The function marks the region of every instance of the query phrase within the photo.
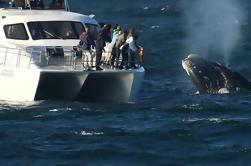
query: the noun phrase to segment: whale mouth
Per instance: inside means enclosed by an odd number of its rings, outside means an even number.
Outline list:
[[[202,74],[200,70],[199,72],[198,69],[196,65],[197,64],[193,62],[193,58],[196,58],[193,56],[188,56],[188,57],[182,60],[182,65],[183,69],[184,69],[191,80],[197,89],[199,93],[204,93],[205,91],[205,85],[201,79],[200,76],[201,78],[200,74]]]
[[[191,63],[188,59],[187,61],[187,57],[186,59],[182,60],[182,66],[183,68],[190,77],[190,72],[189,72],[191,67]]]
[[[182,66],[183,68],[186,72],[189,77],[196,77],[196,73],[195,75],[197,69],[195,64],[193,62],[191,55],[188,56],[188,57],[182,60]]]

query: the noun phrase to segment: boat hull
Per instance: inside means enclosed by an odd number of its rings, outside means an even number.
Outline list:
[[[59,72],[45,71],[41,71],[39,80],[34,100],[44,100],[48,99],[61,100],[74,100],[78,94],[81,89],[82,85],[83,85],[85,80],[88,75],[83,73],[84,72]]]
[[[105,102],[128,102],[135,101],[141,83],[144,77],[144,68],[142,67],[138,69],[128,70],[118,70],[96,71],[88,71],[84,70],[80,71],[72,70],[72,71],[33,69],[12,69],[0,68],[0,100],[13,101],[23,101],[46,100],[50,99],[55,100],[72,100],[94,102],[100,101]]]
[[[0,70],[0,100],[11,101],[33,101],[35,97],[35,94],[39,80],[40,74],[40,70],[30,70],[19,68],[9,68],[1,67]]]
[[[135,70],[122,71],[94,72],[89,73],[87,78],[80,91],[80,92],[77,97],[77,100],[84,101],[92,101],[115,102],[131,102],[136,100],[136,97],[140,87],[140,83],[141,83],[144,77],[144,69],[142,66],[142,68]]]

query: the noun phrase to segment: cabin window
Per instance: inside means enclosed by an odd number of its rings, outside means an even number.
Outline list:
[[[15,24],[7,25],[4,26],[4,30],[6,37],[6,38],[11,39],[24,40],[28,40],[29,38],[25,29],[25,28],[24,24],[20,23],[19,24]]]
[[[29,30],[33,40],[46,39],[79,39],[80,34],[85,31],[83,24],[79,22],[65,21],[41,21],[39,22],[29,22],[27,23],[29,28]]]

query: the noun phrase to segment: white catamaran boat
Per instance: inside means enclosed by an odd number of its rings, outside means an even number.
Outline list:
[[[86,70],[82,58],[77,57],[73,47],[79,44],[79,35],[88,27],[92,33],[97,33],[99,26],[96,20],[91,16],[70,12],[68,4],[66,0],[63,3],[63,9],[59,10],[51,9],[47,9],[39,10],[32,7],[29,0],[23,0],[23,3],[16,0],[11,5],[12,7],[0,9],[0,68],[0,100],[13,101],[28,101],[52,99],[61,100],[96,101],[127,102],[134,101],[144,76],[145,69],[138,64],[136,69],[126,70],[113,69],[103,66],[104,70],[100,71],[92,70],[93,71]]]

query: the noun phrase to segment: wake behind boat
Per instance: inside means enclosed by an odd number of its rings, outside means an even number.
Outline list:
[[[90,56],[88,52],[83,52],[83,56],[90,57],[87,61],[77,55],[73,47],[79,44],[79,35],[86,30],[86,28],[90,29],[91,33],[97,33],[99,29],[98,23],[93,17],[69,11],[68,1],[64,1],[63,6],[60,10],[38,10],[31,7],[30,1],[24,1],[23,6],[11,5],[15,7],[0,9],[0,24],[2,31],[0,31],[0,100],[15,101],[27,101],[51,99],[55,99],[89,101],[101,101],[124,102],[134,101],[143,79],[145,70],[138,62],[136,68],[128,70],[121,70],[104,65],[102,71],[92,70],[87,70],[86,66],[92,66],[95,61],[95,56]]]

